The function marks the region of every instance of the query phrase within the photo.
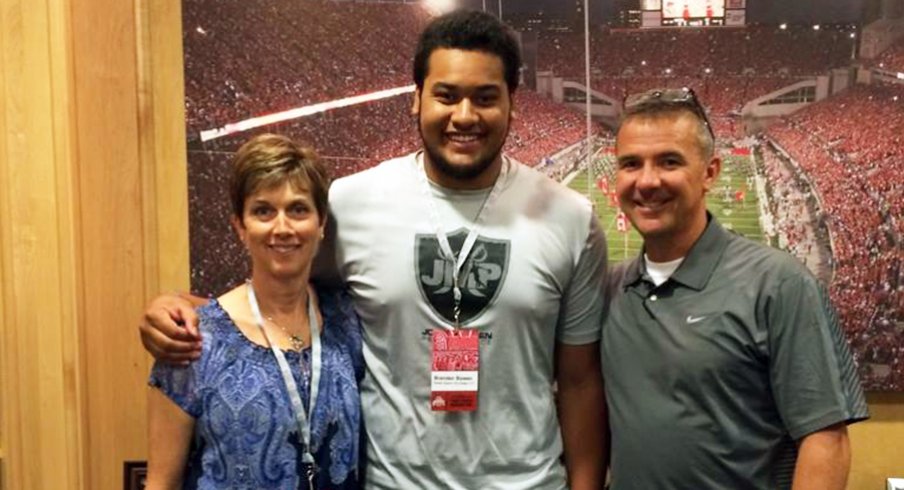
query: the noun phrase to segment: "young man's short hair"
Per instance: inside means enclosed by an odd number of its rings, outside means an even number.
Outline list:
[[[434,19],[421,34],[414,59],[413,74],[415,83],[418,89],[422,89],[427,76],[429,56],[437,49],[456,49],[483,52],[498,56],[503,63],[506,83],[510,94],[514,93],[519,84],[521,59],[520,49],[513,31],[491,15],[484,12],[469,10],[458,10]]]

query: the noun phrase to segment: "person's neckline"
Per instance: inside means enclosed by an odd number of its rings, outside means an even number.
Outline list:
[[[271,346],[257,342],[249,337],[241,328],[236,321],[223,306],[216,297],[212,301],[229,323],[228,328],[230,333],[238,336],[241,341],[251,346],[257,352],[269,355],[272,355]],[[300,356],[307,352],[311,352],[311,345],[309,344],[299,350],[277,348],[286,355],[293,356]]]
[[[496,184],[498,179],[503,179],[510,174],[514,167],[513,163],[508,157],[501,153],[499,154],[500,163],[494,179],[483,186],[477,187],[466,185],[449,185],[433,178],[428,170],[427,156],[425,151],[422,149],[415,152],[414,157],[415,165],[421,168],[424,173],[431,188],[448,194],[471,195],[480,195],[491,191]],[[456,182],[463,182],[465,181],[451,179]]]

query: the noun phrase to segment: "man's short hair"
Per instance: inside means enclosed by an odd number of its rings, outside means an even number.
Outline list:
[[[636,117],[656,117],[664,115],[685,114],[691,114],[698,123],[698,129],[697,133],[701,154],[707,159],[713,156],[715,147],[715,136],[710,122],[702,105],[693,90],[688,88],[674,89],[666,89],[658,88],[639,93],[633,94],[626,97],[620,123],[622,125],[629,119]]]
[[[521,59],[520,50],[514,32],[493,16],[484,12],[469,10],[457,10],[432,20],[420,36],[414,59],[413,74],[415,83],[418,89],[422,89],[427,76],[429,56],[437,49],[458,49],[468,51],[478,51],[498,56],[503,63],[505,79],[510,94],[514,94],[519,84]]]

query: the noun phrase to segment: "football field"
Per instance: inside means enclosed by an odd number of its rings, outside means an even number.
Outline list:
[[[753,178],[754,170],[752,157],[727,155],[723,157],[723,168],[717,184],[706,200],[708,208],[726,228],[732,229],[744,236],[759,242],[765,242],[760,226],[757,196]],[[601,226],[607,237],[610,263],[616,263],[639,254],[642,239],[628,222],[628,233],[619,231],[617,225],[618,207],[613,198],[605,192],[607,185],[600,180],[605,177],[608,181],[608,188],[614,192],[615,187],[614,172],[614,162],[610,154],[599,158],[594,162],[591,175],[586,170],[582,170],[569,182],[569,187],[589,197],[595,205]]]

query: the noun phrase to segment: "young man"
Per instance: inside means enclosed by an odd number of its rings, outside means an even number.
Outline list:
[[[850,354],[827,297],[815,278],[790,255],[755,243],[724,230],[706,208],[705,197],[720,175],[721,161],[714,153],[714,138],[703,109],[691,90],[652,90],[628,97],[616,144],[617,161],[616,188],[623,210],[644,239],[643,253],[620,271],[602,338],[602,354],[612,433],[612,489],[844,489],[850,460],[845,424],[867,418],[866,405]]]
[[[334,226],[332,250],[322,250],[323,259],[333,259],[340,278],[348,284],[363,324],[366,373],[361,392],[367,438],[366,487],[393,489],[601,489],[604,470],[605,411],[599,357],[599,328],[602,320],[606,261],[605,243],[589,201],[501,154],[514,112],[512,99],[519,80],[520,55],[513,35],[493,17],[479,12],[457,12],[435,19],[421,36],[414,62],[415,96],[413,105],[424,149],[335,182],[330,195]],[[477,390],[476,407],[469,411],[440,411],[446,402],[436,398],[442,389],[430,367],[436,363],[435,344],[474,334],[480,339],[465,353],[468,365],[477,357],[479,377],[465,389]],[[194,316],[187,304],[163,297],[150,307],[142,334],[146,347],[158,357],[179,361],[191,358],[192,343],[172,320],[192,323]]]

